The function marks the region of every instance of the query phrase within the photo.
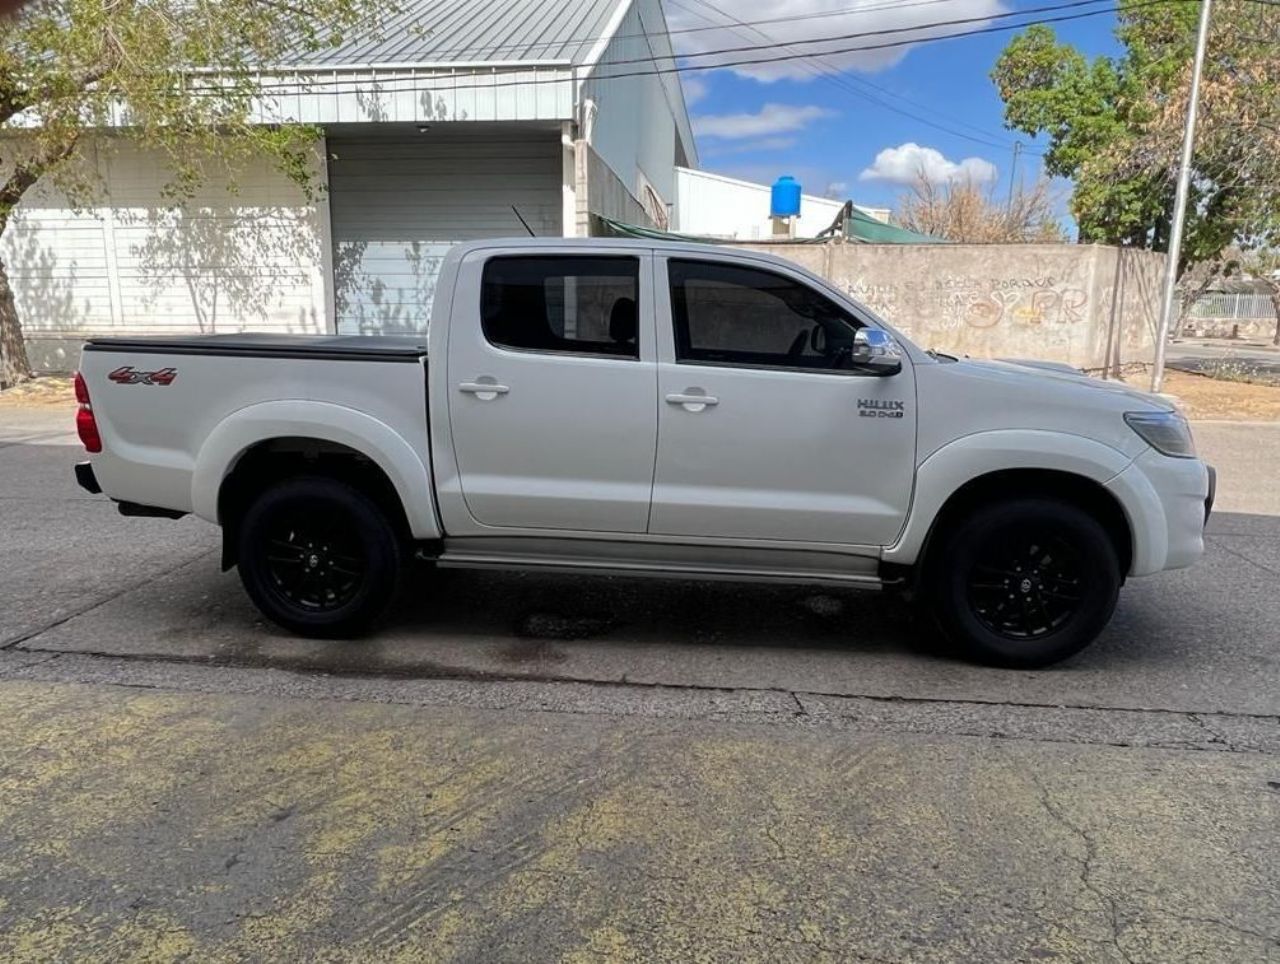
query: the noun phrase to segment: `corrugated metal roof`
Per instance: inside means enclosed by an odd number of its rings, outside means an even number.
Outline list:
[[[630,0],[410,0],[405,9],[388,20],[374,35],[353,38],[335,49],[301,53],[290,62],[317,67],[392,64],[418,64],[535,61],[569,61],[576,65],[584,62],[598,41],[608,32],[615,11],[629,4]]]

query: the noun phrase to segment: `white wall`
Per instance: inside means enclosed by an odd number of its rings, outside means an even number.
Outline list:
[[[774,234],[770,214],[771,186],[680,167],[677,171],[676,214],[673,230],[683,233],[741,240],[769,240]],[[802,200],[801,214],[796,231],[797,237],[813,237],[831,225],[845,202],[805,194]]]
[[[80,160],[100,173],[102,202],[77,213],[58,192],[39,184],[27,195],[0,241],[0,255],[7,264],[34,364],[44,368],[73,368],[82,337],[92,334],[149,334],[240,331],[321,332],[328,330],[323,212],[265,159],[250,164],[238,175],[239,195],[228,193],[226,176],[213,174],[186,206],[176,207],[161,195],[168,177],[162,158],[119,140],[86,146]],[[317,149],[317,175],[322,177],[321,152]]]
[[[677,148],[677,118],[684,119],[686,112],[677,74],[613,78],[610,74],[634,73],[635,64],[614,67],[600,66],[584,84],[581,97],[596,103],[597,115],[589,135],[592,147],[637,199],[642,199],[642,181],[647,180],[665,203],[672,206],[676,199],[675,171]],[[601,64],[667,55],[672,51],[658,0],[635,0],[600,56]]]

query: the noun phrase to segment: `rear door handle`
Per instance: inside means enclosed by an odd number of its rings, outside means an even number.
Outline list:
[[[688,411],[699,412],[707,408],[719,405],[718,397],[704,394],[681,393],[666,394],[666,401],[670,404],[684,406]]]

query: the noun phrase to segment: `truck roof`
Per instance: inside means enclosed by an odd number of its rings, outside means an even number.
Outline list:
[[[707,256],[720,256],[772,262],[794,270],[801,267],[794,262],[765,251],[754,250],[741,242],[709,242],[614,238],[512,237],[461,242],[450,249],[450,254],[459,257],[470,251],[490,248],[517,249],[528,249],[532,252],[548,248],[560,251],[580,248],[585,253],[600,248],[658,252],[667,254],[680,253]]]

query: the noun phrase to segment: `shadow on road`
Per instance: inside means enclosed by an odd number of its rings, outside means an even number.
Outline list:
[[[927,617],[896,596],[826,588],[513,573],[452,571],[412,573],[402,600],[385,625],[367,639],[324,643],[290,636],[263,621],[242,593],[236,574],[218,572],[216,529],[199,521],[123,520],[108,501],[76,490],[69,471],[79,452],[68,446],[16,445],[0,456],[0,596],[0,644],[47,653],[85,653],[136,659],[272,668],[296,672],[419,678],[554,680],[680,687],[733,688],[1059,702],[1077,700],[1120,706],[1228,706],[1240,712],[1280,713],[1280,605],[1275,588],[1280,569],[1280,515],[1215,513],[1206,557],[1192,569],[1130,582],[1114,620],[1099,642],[1071,661],[1039,674],[973,667],[950,657]]]

